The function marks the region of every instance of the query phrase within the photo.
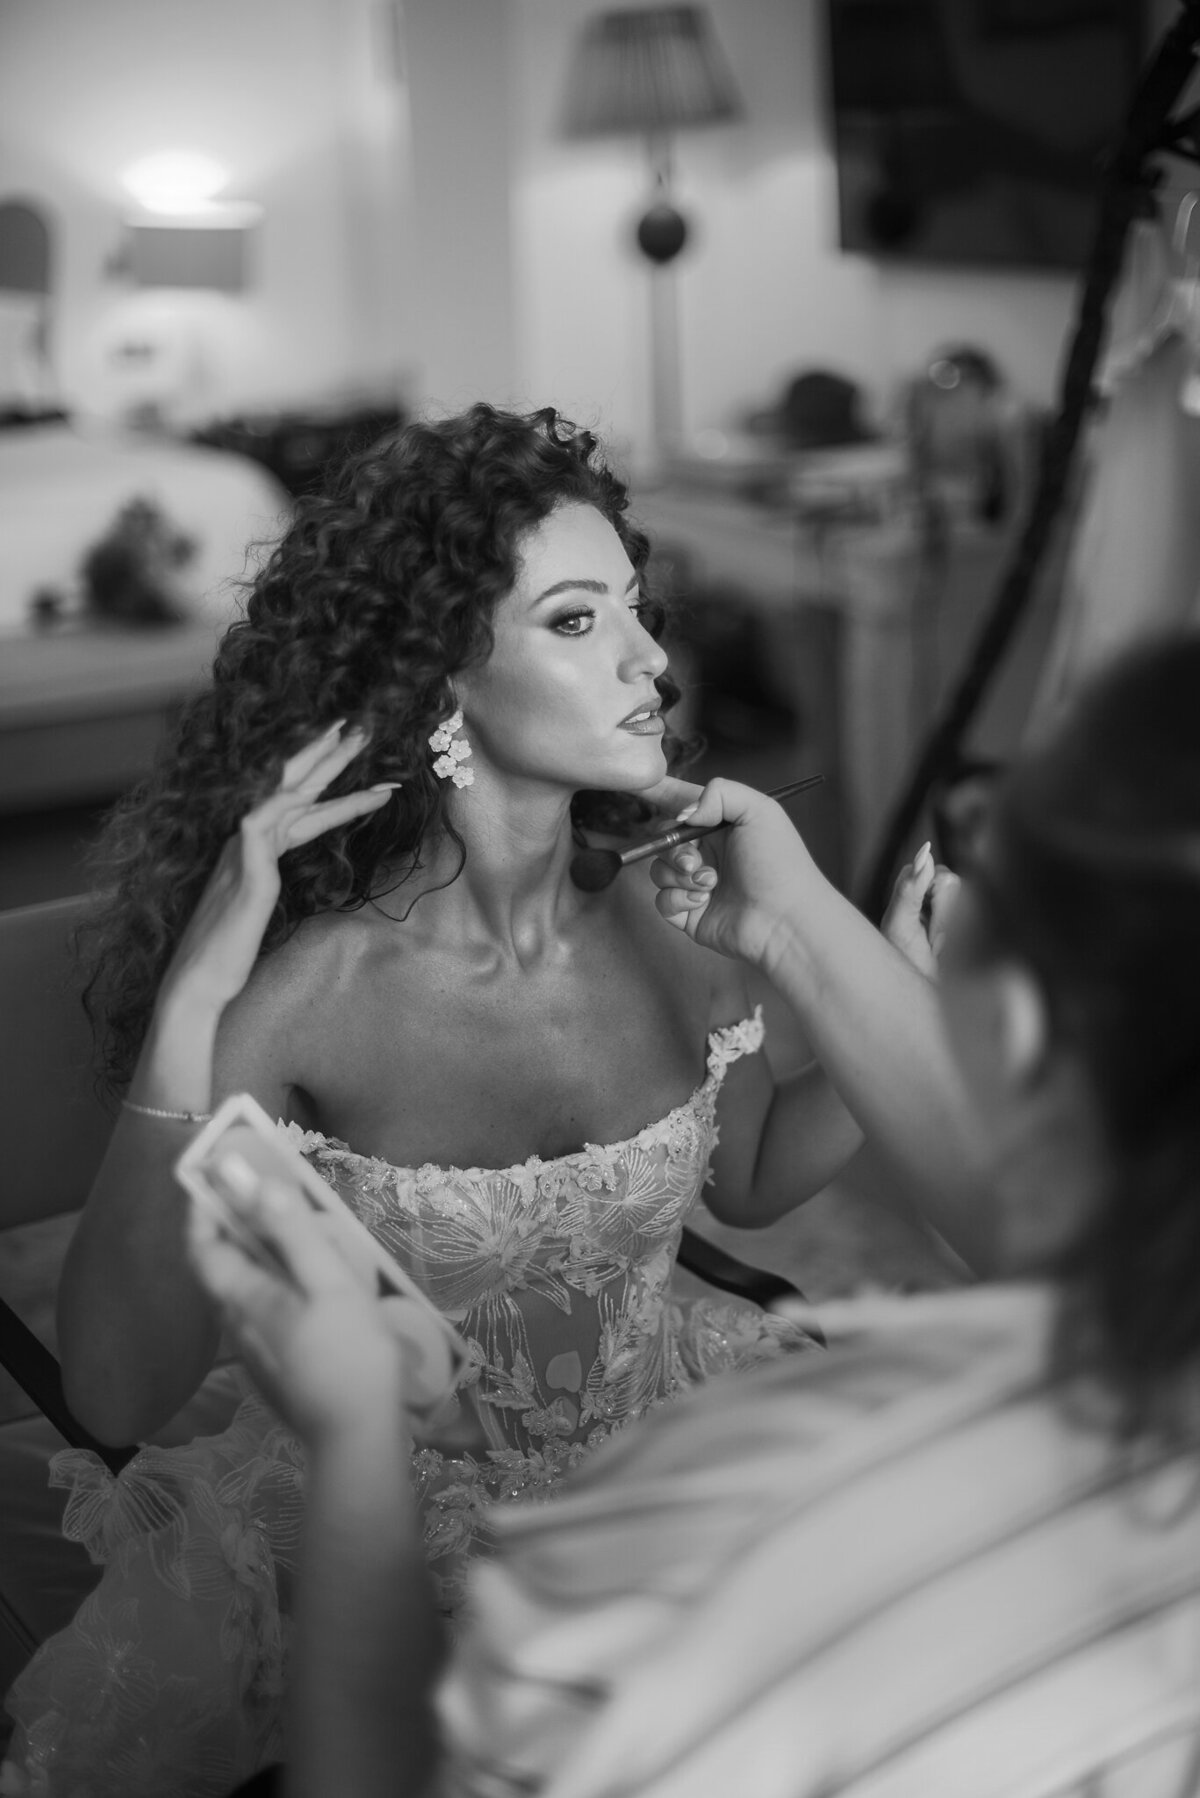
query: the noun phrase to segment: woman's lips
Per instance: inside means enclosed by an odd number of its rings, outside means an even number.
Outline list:
[[[664,728],[664,723],[659,710],[646,707],[631,715],[622,721],[618,728],[634,734],[661,734]]]

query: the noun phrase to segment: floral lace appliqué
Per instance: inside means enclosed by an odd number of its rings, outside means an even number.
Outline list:
[[[740,1301],[674,1299],[670,1281],[682,1226],[702,1191],[716,1134],[715,1105],[727,1068],[763,1043],[761,1014],[709,1037],[706,1078],[684,1103],[624,1141],[501,1169],[397,1167],[314,1132],[286,1126],[289,1137],[460,1330],[470,1351],[457,1420],[475,1431],[471,1453],[434,1441],[418,1445],[411,1465],[429,1562],[448,1612],[459,1603],[467,1561],[488,1546],[495,1504],[548,1497],[602,1440],[702,1378],[804,1345],[799,1333]],[[280,1699],[286,1683],[289,1590],[303,1511],[303,1456],[240,1373],[241,1403],[224,1431],[176,1449],[145,1448],[115,1479],[86,1451],[66,1450],[55,1459],[55,1482],[69,1490],[66,1529],[104,1569],[103,1581],[69,1629],[43,1646],[9,1699],[19,1730],[0,1791],[16,1794],[180,1794],[180,1798],[216,1798],[280,1751]]]

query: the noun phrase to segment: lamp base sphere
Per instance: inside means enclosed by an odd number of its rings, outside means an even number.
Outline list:
[[[641,218],[636,229],[636,240],[639,248],[650,261],[661,264],[671,261],[684,246],[688,233],[687,222],[675,207],[664,201],[651,206]]]

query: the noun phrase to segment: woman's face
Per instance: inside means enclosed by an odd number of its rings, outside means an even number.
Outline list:
[[[485,663],[462,672],[454,684],[477,762],[506,777],[570,788],[637,791],[657,783],[666,771],[656,678],[667,668],[667,656],[642,624],[637,578],[614,527],[592,506],[573,503],[559,507],[521,543],[517,583],[495,610],[493,650]]]

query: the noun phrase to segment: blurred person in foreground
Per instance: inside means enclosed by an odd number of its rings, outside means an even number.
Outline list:
[[[250,1203],[246,1213],[291,1271],[266,1275],[224,1239],[194,1232],[196,1264],[256,1369],[312,1448],[312,1479],[288,1788],[294,1794],[423,1794],[803,1798],[982,1797],[1181,1798],[1200,1782],[1200,637],[1161,643],[1112,668],[999,789],[950,916],[941,961],[941,1024],[962,1067],[991,1157],[1003,1281],[962,1292],[834,1305],[822,1312],[832,1351],[724,1378],[607,1444],[553,1507],[515,1506],[499,1521],[500,1556],[474,1569],[473,1607],[448,1663],[417,1543],[401,1418],[406,1369],[390,1336],[285,1190]],[[817,901],[799,840],[779,808],[746,788],[718,781],[705,788],[692,816],[734,824],[718,848],[715,886],[692,847],[656,864],[659,911],[702,945],[763,967],[784,991],[804,977],[800,907]]]

